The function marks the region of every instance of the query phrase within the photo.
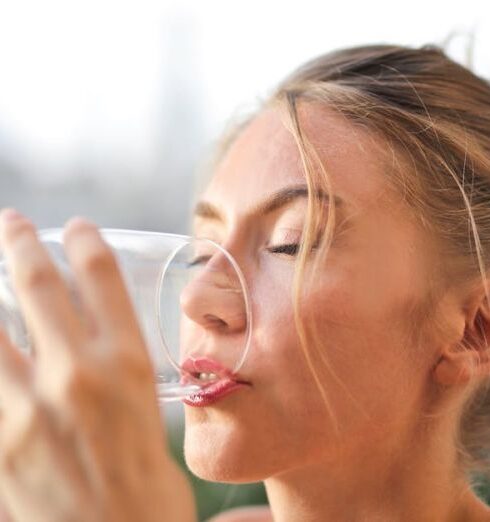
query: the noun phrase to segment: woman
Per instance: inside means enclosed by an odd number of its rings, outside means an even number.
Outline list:
[[[333,52],[304,65],[283,83],[258,113],[236,128],[225,141],[210,182],[196,208],[195,234],[217,240],[235,256],[245,273],[254,304],[254,331],[250,356],[237,377],[248,384],[203,407],[186,404],[185,454],[191,470],[204,479],[234,483],[264,480],[271,510],[245,510],[218,516],[215,521],[403,521],[474,522],[490,520],[490,510],[472,491],[474,472],[489,471],[484,457],[489,446],[490,316],[486,259],[490,252],[490,86],[434,48],[413,49],[391,46],[370,46]],[[81,289],[85,314],[82,322],[76,315],[65,288],[26,218],[8,209],[1,216],[0,238],[37,351],[36,361],[25,360],[3,335],[0,368],[1,422],[1,495],[14,520],[196,521],[189,485],[171,460],[162,439],[150,364],[114,259],[92,224],[77,218],[66,225],[66,250]],[[220,311],[219,304],[195,294],[191,320],[219,341],[231,333],[222,326],[241,309]]]

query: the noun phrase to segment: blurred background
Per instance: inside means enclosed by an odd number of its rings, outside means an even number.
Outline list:
[[[186,233],[191,202],[198,182],[196,173],[203,171],[214,144],[228,119],[255,106],[281,78],[306,59],[335,48],[367,43],[446,44],[449,54],[482,75],[490,78],[490,3],[486,0],[468,0],[456,3],[416,0],[406,3],[375,0],[369,2],[275,1],[227,2],[223,0],[83,0],[0,0],[0,207],[15,206],[33,219],[39,227],[59,226],[72,215],[86,215],[101,226],[133,228]],[[260,485],[234,486],[207,484],[194,478],[201,520],[218,511],[249,502],[266,502]],[[167,410],[173,449],[181,463],[182,418],[178,405]]]

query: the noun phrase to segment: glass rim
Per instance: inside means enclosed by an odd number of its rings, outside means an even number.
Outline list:
[[[247,326],[245,334],[244,346],[241,356],[238,361],[234,366],[232,370],[233,373],[237,372],[242,366],[248,354],[251,345],[252,323],[251,302],[245,278],[241,269],[237,262],[231,254],[219,244],[211,239],[192,236],[178,236],[187,239],[186,243],[177,246],[168,258],[163,266],[156,295],[161,295],[164,278],[166,273],[175,257],[181,250],[195,241],[202,241],[211,244],[223,254],[236,272],[241,286],[247,320]],[[171,355],[169,346],[165,339],[162,322],[161,301],[157,296],[156,310],[157,310],[159,332],[161,339],[169,360],[176,370],[180,372],[181,368],[179,364],[175,362]]]
[[[185,240],[189,238],[196,238],[195,236],[165,232],[130,229],[109,227],[97,227],[98,231],[103,235],[108,234],[122,234],[138,236],[162,236]],[[65,229],[62,227],[48,227],[39,229],[38,232],[39,236],[50,238],[50,237],[56,240],[61,240]],[[198,238],[202,240],[206,238]]]

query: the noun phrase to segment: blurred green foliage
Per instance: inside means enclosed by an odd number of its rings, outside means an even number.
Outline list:
[[[169,430],[169,436],[168,438],[171,451],[175,459],[188,475],[194,490],[197,505],[199,521],[204,521],[216,514],[238,506],[250,505],[267,504],[267,500],[264,488],[262,483],[235,485],[210,482],[202,480],[193,475],[187,468],[184,461],[183,448],[183,426],[179,425],[177,426],[173,425]]]
[[[474,489],[478,496],[488,505],[490,505],[490,476],[485,477],[477,477],[475,481],[476,483]]]

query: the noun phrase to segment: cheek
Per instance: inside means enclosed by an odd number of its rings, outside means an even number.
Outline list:
[[[254,371],[260,367],[259,375],[268,384],[267,375],[271,385],[267,390],[274,403],[288,406],[300,418],[306,410],[312,414],[305,420],[305,428],[311,429],[321,421],[331,425],[334,420],[325,418],[327,412],[344,422],[347,429],[353,428],[361,411],[380,419],[390,415],[397,408],[413,377],[408,356],[410,347],[406,345],[406,335],[401,326],[402,315],[397,317],[393,305],[393,290],[379,285],[376,278],[367,280],[359,270],[357,274],[340,266],[331,266],[308,287],[303,285],[304,297],[299,304],[299,312],[305,335],[305,348],[301,343],[295,324],[291,291],[292,275],[286,276],[281,280],[276,278],[272,284],[263,281],[260,288],[267,289],[257,299],[255,343],[245,366]],[[324,393],[320,392],[310,367],[316,371]],[[329,403],[326,409],[325,398]]]
[[[347,429],[352,430],[361,412],[382,424],[397,421],[398,414],[403,415],[404,405],[414,397],[417,386],[423,387],[424,377],[418,365],[414,365],[408,333],[411,323],[404,312],[409,308],[411,299],[392,299],[397,290],[378,283],[376,279],[368,280],[344,272],[345,276],[327,279],[308,294],[308,298],[303,300],[301,308],[302,318],[309,336],[309,348],[322,382],[326,383],[325,389],[335,408],[336,415],[344,421]]]

